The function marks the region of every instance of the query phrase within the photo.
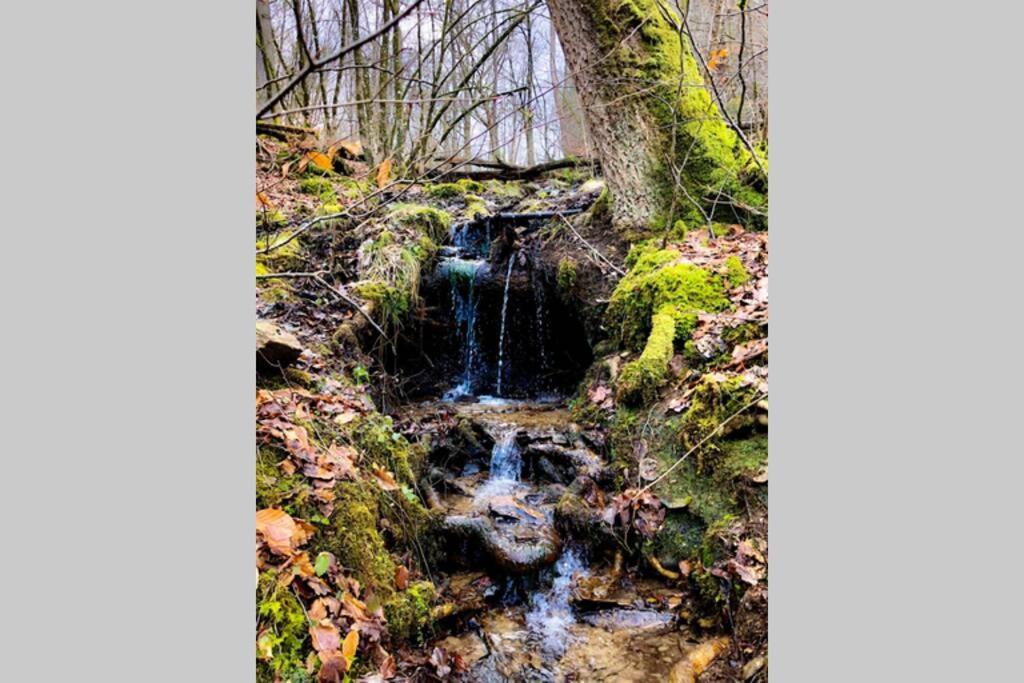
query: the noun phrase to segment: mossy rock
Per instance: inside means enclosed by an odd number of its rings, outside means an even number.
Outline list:
[[[670,314],[675,320],[675,341],[681,345],[689,338],[696,326],[698,312],[720,312],[731,304],[725,294],[725,288],[717,275],[699,267],[683,261],[680,253],[676,249],[633,248],[626,261],[632,266],[626,276],[621,279],[611,297],[606,314],[606,322],[617,332],[621,345],[638,351],[645,344],[652,325],[652,313],[657,312]]]
[[[318,196],[323,202],[337,202],[337,195],[334,186],[330,180],[324,177],[318,176],[308,176],[299,181],[298,188],[300,193]]]
[[[442,243],[447,236],[452,222],[452,216],[447,212],[430,206],[411,204],[398,204],[392,208],[388,215],[388,220],[393,222],[400,226],[417,231],[428,238],[434,243]]]
[[[468,194],[477,194],[485,192],[486,188],[481,182],[470,179],[461,179],[454,182],[447,182],[423,185],[423,190],[432,197],[440,199],[446,199],[462,197]]]

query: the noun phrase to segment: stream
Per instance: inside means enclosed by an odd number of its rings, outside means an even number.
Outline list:
[[[435,394],[410,409],[423,416],[443,414],[462,431],[431,455],[430,486],[437,490],[450,537],[448,588],[460,609],[452,635],[429,644],[465,662],[464,681],[652,681],[669,679],[669,671],[697,642],[675,617],[682,594],[661,582],[626,575],[617,561],[591,556],[589,539],[565,536],[557,520],[557,502],[567,490],[610,481],[602,456],[602,437],[573,424],[565,398],[591,359],[569,335],[576,333],[570,311],[556,310],[557,300],[535,255],[510,243],[499,249],[500,231],[486,221],[455,227],[425,296],[433,300],[447,330],[437,332],[435,364],[444,371],[432,382]]]

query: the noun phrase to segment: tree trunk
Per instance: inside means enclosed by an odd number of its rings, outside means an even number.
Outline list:
[[[689,46],[660,12],[657,0],[547,0],[569,69],[574,75],[585,112],[586,123],[612,195],[612,221],[615,228],[628,230],[660,227],[680,216],[689,224],[703,224],[713,219],[756,222],[763,218],[765,181],[733,130],[727,126],[706,88]]]

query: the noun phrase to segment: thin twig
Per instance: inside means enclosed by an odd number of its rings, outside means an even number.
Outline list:
[[[595,247],[585,240],[564,216],[560,212],[558,216],[579,240],[595,254],[600,259],[606,264],[615,272],[621,276],[625,276],[626,272],[619,268],[602,254]]]

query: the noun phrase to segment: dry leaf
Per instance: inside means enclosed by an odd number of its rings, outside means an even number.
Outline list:
[[[333,421],[339,425],[343,425],[347,424],[357,418],[359,415],[356,411],[347,410],[337,415]]]
[[[341,648],[343,656],[345,657],[349,665],[354,659],[358,648],[359,640],[359,633],[355,630],[350,630],[346,636]]]
[[[396,568],[395,579],[395,583],[398,590],[404,590],[408,587],[409,571],[404,565],[400,565]]]
[[[384,659],[379,668],[378,672],[383,679],[392,679],[397,673],[397,666],[394,658],[392,655],[388,654]]]
[[[376,176],[376,181],[378,188],[382,188],[387,184],[390,177],[392,162],[391,158],[389,157],[382,162],[379,167]]]
[[[319,652],[331,652],[337,650],[341,645],[340,633],[335,625],[331,620],[324,618],[319,621],[316,625],[310,627],[309,631],[314,649]]]
[[[396,491],[400,489],[392,473],[379,466],[375,466],[372,471],[372,473],[379,486],[385,491]]]
[[[300,533],[298,527],[292,517],[282,510],[276,509],[266,509],[256,512],[256,529],[272,552],[282,555],[290,555],[296,545],[293,540],[297,533]]]
[[[357,140],[344,140],[337,143],[337,146],[346,151],[353,158],[361,157],[363,154],[363,150],[362,143]]]
[[[329,652],[321,652],[320,657],[322,665],[318,673],[317,679],[318,683],[341,683],[346,680],[345,674],[348,670],[348,662],[340,652],[336,651]]]
[[[332,171],[332,163],[330,158],[326,155],[320,152],[314,151],[307,152],[307,157],[312,164],[323,170],[328,171]]]

